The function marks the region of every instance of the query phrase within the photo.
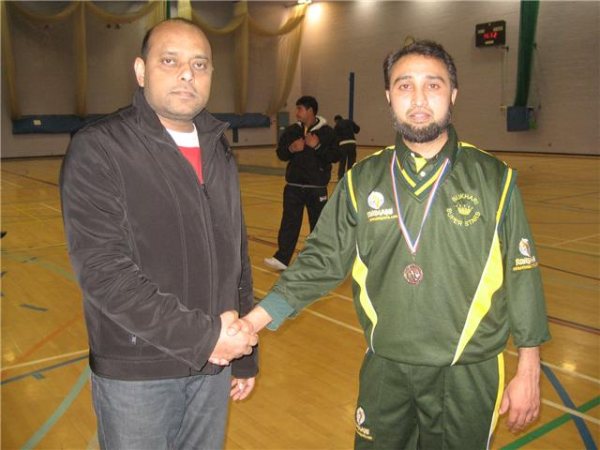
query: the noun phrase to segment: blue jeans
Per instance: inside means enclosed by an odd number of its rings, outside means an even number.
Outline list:
[[[231,368],[227,366],[219,375],[201,375],[174,379],[139,381],[126,381],[103,378],[92,373],[92,387],[93,401],[98,423],[98,439],[102,450],[178,450],[221,449],[223,446],[230,388]]]

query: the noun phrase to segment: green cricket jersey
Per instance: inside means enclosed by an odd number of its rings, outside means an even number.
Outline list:
[[[535,347],[549,339],[543,292],[534,243],[524,212],[521,196],[515,184],[516,173],[503,162],[471,145],[458,141],[454,129],[450,127],[448,140],[441,152],[430,161],[418,160],[398,136],[395,147],[385,149],[356,164],[339,184],[325,208],[315,229],[294,264],[284,272],[272,290],[260,304],[274,319],[269,328],[276,329],[286,316],[293,316],[313,301],[325,295],[352,273],[355,307],[369,347],[380,356],[408,364],[442,366],[479,362],[495,356],[503,350],[511,333],[517,347]],[[412,264],[417,267],[417,274],[406,270]],[[412,253],[409,244],[416,244],[416,251]]]

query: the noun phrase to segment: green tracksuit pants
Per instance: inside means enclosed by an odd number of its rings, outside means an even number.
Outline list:
[[[418,366],[399,363],[377,356],[370,351],[366,354],[360,373],[360,388],[355,420],[356,424],[355,449],[404,450],[483,450],[489,447],[489,441],[497,419],[497,413],[504,383],[504,371],[502,355],[480,363],[446,367]]]

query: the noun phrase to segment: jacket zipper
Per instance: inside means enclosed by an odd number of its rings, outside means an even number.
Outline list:
[[[208,246],[210,249],[209,268],[210,266],[210,280],[211,280],[209,293],[210,303],[208,314],[212,315],[213,311],[217,310],[216,305],[216,300],[214,297],[214,285],[216,284],[213,260],[212,256],[216,255],[216,251],[213,233],[212,222],[212,217],[210,207],[210,196],[206,181],[209,177],[203,177],[204,183],[197,183],[200,185],[206,199],[205,218],[206,218],[205,222],[207,241]],[[216,153],[217,149],[217,144],[224,132],[226,127],[222,127],[217,133],[213,140],[209,142],[209,148],[213,149]],[[203,170],[207,169],[206,175],[208,175],[208,165],[204,164],[205,160],[203,160],[201,166]],[[205,156],[205,152],[201,152],[201,157]],[[217,156],[214,154],[213,158]]]

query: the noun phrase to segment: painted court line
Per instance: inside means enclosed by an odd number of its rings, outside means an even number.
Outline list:
[[[600,233],[590,235],[574,239],[566,240],[553,244],[553,245],[557,246],[561,246],[565,244],[576,242],[589,239],[592,238],[596,238],[600,236]]]
[[[45,437],[48,432],[64,414],[70,407],[88,381],[90,376],[90,369],[88,365],[84,370],[71,390],[59,406],[49,418],[34,434],[21,448],[21,450],[30,450],[36,447],[39,442]]]
[[[61,213],[61,210],[49,205],[45,203],[41,203],[41,205],[49,209],[58,213]]]
[[[28,367],[34,365],[48,362],[72,357],[81,356],[88,353],[89,349],[82,350],[70,353],[67,353],[37,360],[0,368],[0,373],[11,370],[19,368]]]
[[[556,371],[578,378],[597,384],[600,384],[600,380],[597,378],[591,377],[581,373],[569,370],[559,366],[543,361],[542,365],[546,366]],[[519,353],[505,349],[505,353],[509,354],[509,355],[517,357]]]
[[[45,372],[48,372],[59,368],[64,367],[77,362],[88,359],[88,356],[82,356],[69,360],[50,366],[37,370],[26,373],[21,374],[13,377],[4,379],[0,381],[0,385],[2,386],[22,380],[32,376],[35,378],[37,378]]]
[[[362,329],[349,325],[343,322],[320,313],[310,310],[310,307],[303,310],[310,314],[345,328],[362,334],[363,333]],[[569,375],[587,380],[600,385],[600,380],[575,372],[567,370],[555,365],[542,362],[542,364]],[[558,405],[557,409],[578,417],[589,420],[593,423],[597,423],[597,419],[591,417],[583,414],[574,409],[559,405]],[[542,399],[542,402],[551,407],[556,407],[557,403]],[[263,297],[266,295],[266,292],[254,287],[254,291]],[[506,350],[505,353],[515,357],[519,355],[512,351]]]
[[[597,425],[600,425],[600,419],[582,413],[578,411],[564,406],[560,404],[546,399],[542,399],[542,403],[561,411],[565,412],[569,414],[583,419]]]
[[[542,371],[560,398],[564,406],[570,409],[576,410],[577,407],[555,373],[546,366],[542,366]],[[596,448],[594,442],[594,440],[587,424],[580,416],[571,415],[571,418],[577,429],[586,449]]]
[[[543,361],[542,364],[556,371],[597,384],[600,384],[600,380],[596,378],[591,377],[581,373],[569,370],[559,366],[549,363]],[[304,310],[311,314],[331,322],[342,326],[345,328],[353,330],[363,334],[363,332],[360,328],[354,327],[343,322],[337,320],[325,315],[318,313],[308,308]],[[506,355],[507,354],[518,358],[518,353],[510,350],[505,350]],[[254,291],[264,297],[266,294],[266,292],[255,287]]]

